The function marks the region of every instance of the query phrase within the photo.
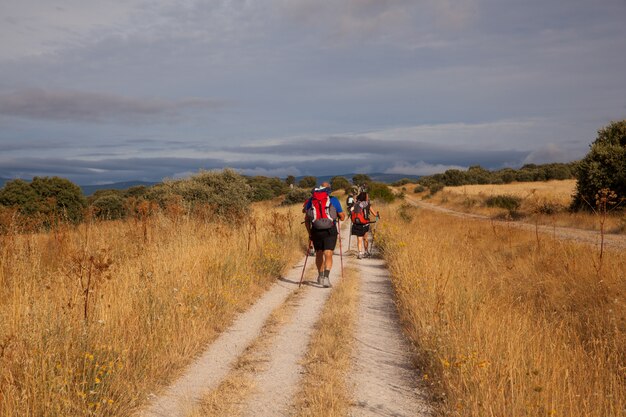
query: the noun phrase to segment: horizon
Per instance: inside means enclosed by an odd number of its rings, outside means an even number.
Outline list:
[[[141,0],[101,4],[35,1],[0,5],[3,22],[0,28],[0,178],[60,176],[79,184],[155,181],[228,166],[245,174],[275,177],[318,175],[323,172],[373,172],[420,176],[477,165],[493,170],[532,163],[567,162],[583,158],[599,129],[614,120],[626,119],[626,24],[626,4],[622,0],[533,2],[470,0],[458,3],[393,1],[385,2],[348,0],[334,5],[305,0],[232,3],[227,1],[175,4],[159,0],[147,7]]]

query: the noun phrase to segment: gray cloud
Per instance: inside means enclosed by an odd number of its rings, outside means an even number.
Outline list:
[[[21,117],[30,119],[87,122],[122,121],[126,122],[152,120],[158,117],[171,117],[176,116],[182,111],[192,109],[205,109],[214,110],[224,107],[225,102],[195,98],[189,98],[177,101],[160,99],[140,99],[110,94],[63,90],[25,89],[8,93],[0,94],[0,115]]]
[[[510,150],[494,150],[476,149],[469,146],[450,146],[407,140],[379,140],[363,136],[332,136],[322,139],[307,139],[301,138],[269,145],[243,145],[223,148],[224,150],[235,153],[245,154],[300,157],[310,155],[326,154],[331,158],[343,157],[350,160],[352,155],[361,157],[358,159],[368,159],[380,162],[409,161],[425,161],[431,164],[464,165],[479,163],[487,167],[499,167],[506,164],[515,164],[520,162],[529,152]]]

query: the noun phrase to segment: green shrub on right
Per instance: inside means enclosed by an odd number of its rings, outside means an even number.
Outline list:
[[[573,209],[588,209],[595,208],[596,195],[600,190],[608,188],[617,194],[616,203],[622,201],[621,206],[625,206],[626,194],[626,119],[617,122],[613,122],[598,131],[597,139],[591,145],[590,151],[579,164],[576,172],[577,184],[576,192],[572,205]]]
[[[518,210],[521,205],[521,198],[516,196],[508,195],[497,195],[489,197],[485,200],[485,204],[489,207],[495,207],[505,209],[511,212]]]

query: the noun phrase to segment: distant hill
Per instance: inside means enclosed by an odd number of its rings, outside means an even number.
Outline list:
[[[421,177],[416,175],[398,174],[376,173],[369,173],[365,175],[367,175],[374,181],[388,183],[392,183],[400,180],[406,178],[413,180],[417,180]],[[351,182],[353,176],[357,175],[357,173],[350,173],[348,174],[344,174],[321,176],[316,176],[318,183],[326,181],[330,181],[330,179],[336,176],[344,177]],[[296,177],[296,182],[303,178],[305,176]]]
[[[111,189],[122,190],[127,189],[131,187],[138,186],[151,186],[157,184],[157,182],[135,181],[127,181],[125,182],[119,182],[107,184],[91,185],[80,185],[84,195],[88,196],[94,193],[99,190],[106,189]]]

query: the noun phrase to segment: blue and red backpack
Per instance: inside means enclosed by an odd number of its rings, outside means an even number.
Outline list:
[[[317,188],[313,190],[310,200],[310,206],[306,209],[306,214],[313,228],[319,230],[329,229],[333,227],[338,217],[336,208],[334,206],[331,202],[328,188]]]
[[[370,223],[369,216],[369,202],[365,201],[359,201],[354,204],[351,214],[351,220],[353,224],[361,225],[365,225]]]

